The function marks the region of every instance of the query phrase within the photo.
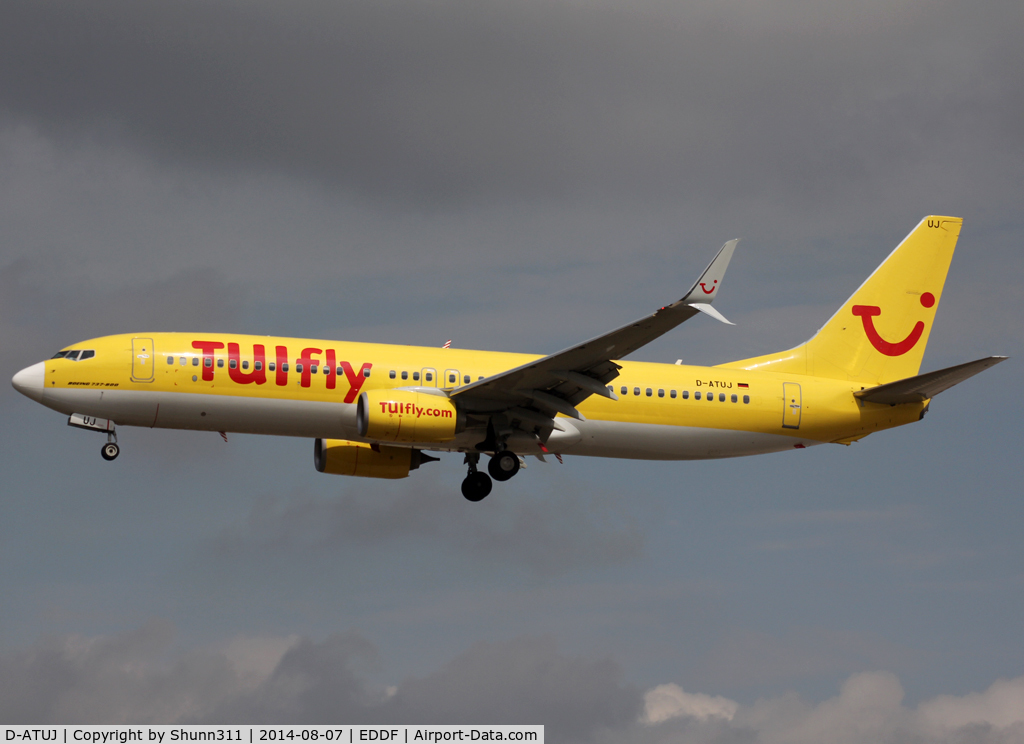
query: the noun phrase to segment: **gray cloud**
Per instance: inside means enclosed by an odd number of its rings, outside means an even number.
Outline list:
[[[660,685],[644,693],[624,682],[618,665],[609,659],[565,655],[549,638],[521,638],[475,644],[431,673],[407,677],[391,688],[370,681],[378,650],[356,633],[336,634],[318,642],[307,638],[236,638],[223,647],[167,654],[174,633],[168,622],[156,620],[134,631],[111,637],[55,636],[0,658],[0,714],[7,723],[324,723],[373,724],[543,723],[548,737],[555,741],[634,744],[707,743],[815,744],[824,740],[855,744],[919,742],[923,744],[1017,744],[1024,741],[1024,678],[998,680],[986,689],[961,696],[939,695],[907,707],[902,686],[894,675],[882,672],[854,674],[843,683],[838,694],[813,704],[790,692],[746,705],[718,696],[687,692],[672,684]]]
[[[459,722],[546,723],[549,735],[560,741],[588,740],[596,729],[628,725],[640,715],[640,691],[623,681],[621,668],[612,661],[566,655],[548,638],[524,638],[475,644],[433,673],[404,679],[390,691],[371,682],[367,674],[378,652],[367,640],[353,633],[331,635],[320,642],[307,639],[240,639],[222,649],[198,649],[166,659],[173,632],[167,621],[154,621],[137,630],[111,637],[52,637],[0,659],[0,716],[7,723],[194,723],[446,723]]]
[[[337,482],[346,489],[330,499],[300,491],[286,496],[266,495],[256,500],[244,522],[225,529],[213,546],[219,555],[237,557],[296,552],[322,556],[343,551],[362,551],[367,546],[402,545],[407,551],[426,546],[432,552],[452,553],[496,566],[526,567],[535,574],[550,575],[576,568],[614,565],[639,557],[643,548],[643,534],[636,520],[614,496],[590,493],[584,496],[570,483],[564,483],[556,498],[548,494],[507,493],[508,498],[489,500],[471,511],[451,483],[444,487],[418,472],[420,487],[381,492]],[[559,467],[533,463],[532,467]]]

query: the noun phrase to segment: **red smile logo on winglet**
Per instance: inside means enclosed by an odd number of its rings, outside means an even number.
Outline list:
[[[705,294],[711,294],[715,291],[718,279],[714,280],[711,288],[709,290],[706,286],[706,283],[702,282],[699,285]]]
[[[878,306],[856,305],[852,307],[852,315],[861,317],[865,332],[869,340],[876,350],[888,356],[900,356],[911,350],[919,340],[924,331],[925,325],[922,321],[918,321],[906,338],[898,342],[890,342],[882,338],[875,328],[872,318],[881,314],[881,310]],[[935,296],[928,291],[920,296],[920,303],[926,308],[932,308],[935,303]]]

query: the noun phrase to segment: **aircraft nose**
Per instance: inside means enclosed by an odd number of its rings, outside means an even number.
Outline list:
[[[42,401],[44,388],[45,362],[39,362],[16,373],[12,379],[12,385],[17,391],[30,398],[38,402]]]

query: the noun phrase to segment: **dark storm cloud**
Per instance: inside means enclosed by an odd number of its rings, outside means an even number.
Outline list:
[[[297,551],[304,555],[363,549],[368,545],[402,545],[407,550],[415,550],[415,539],[444,552],[453,552],[498,565],[525,566],[537,574],[550,575],[576,568],[616,564],[639,556],[643,547],[643,532],[618,499],[591,493],[584,497],[569,483],[564,484],[557,498],[522,493],[485,503],[482,509],[467,510],[465,502],[450,491],[430,483],[385,494],[354,486],[328,500],[300,492],[289,497],[265,496],[255,502],[244,523],[226,530],[215,543],[217,551],[224,556],[288,554]]]
[[[734,3],[675,8],[643,3],[624,9],[574,3],[452,1],[443,3],[201,2],[142,4],[120,1],[83,4],[7,2],[0,14],[0,105],[10,118],[26,118],[61,136],[125,139],[172,159],[309,174],[355,191],[431,201],[594,194],[709,202],[727,193],[734,198],[781,190],[813,203],[838,193],[855,194],[880,173],[939,173],[957,168],[988,176],[977,185],[1015,179],[1011,164],[1020,160],[1024,52],[1014,39],[1023,17],[1019,3],[865,3],[853,9],[798,3],[768,6]]]

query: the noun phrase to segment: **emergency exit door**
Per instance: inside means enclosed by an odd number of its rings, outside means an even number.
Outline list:
[[[798,429],[800,425],[802,409],[801,390],[799,383],[783,383],[783,400],[784,406],[782,428]]]

